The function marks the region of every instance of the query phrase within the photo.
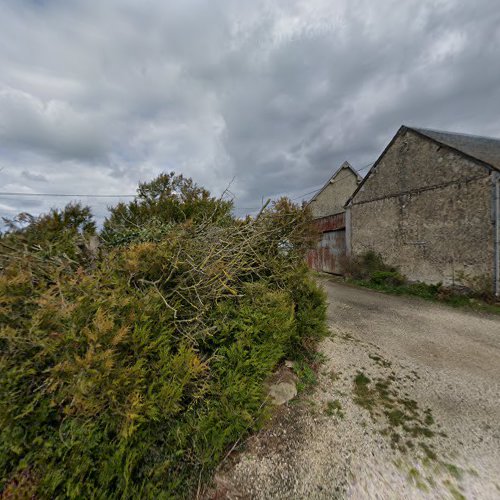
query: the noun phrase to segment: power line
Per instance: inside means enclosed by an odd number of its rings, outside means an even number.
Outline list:
[[[373,163],[370,163],[356,170],[359,172],[360,172],[372,166],[376,162],[371,162]]]
[[[292,198],[292,201],[296,200],[307,195],[315,193],[325,186],[324,184],[320,186],[319,186],[314,190],[300,195],[294,198]],[[363,171],[367,169],[372,166],[375,162],[372,162],[358,169],[355,169],[358,173]],[[338,179],[334,179],[334,180],[329,183],[332,184],[342,179],[340,178]]]
[[[137,196],[134,194],[83,194],[59,193],[34,193],[12,192],[0,192],[0,197],[18,196],[19,197],[64,197],[66,198],[71,197],[76,198],[80,197],[91,198],[133,198]],[[324,185],[324,184],[314,188],[314,190],[301,194],[291,199],[291,201],[294,201],[304,197],[318,192]],[[262,207],[234,207],[233,210],[257,210]],[[375,163],[373,162],[356,169],[358,173],[370,168]],[[335,179],[330,183],[333,183],[341,179]],[[102,214],[97,215],[95,214],[98,218]]]
[[[294,201],[298,199],[302,198],[310,194],[316,193],[318,190],[322,188],[322,186],[320,186],[314,190],[307,193],[302,194],[296,197],[291,199],[291,201]]]
[[[291,198],[291,201],[294,201],[314,193],[316,193],[325,186],[324,184],[319,186],[318,186],[313,190],[302,194],[297,196],[298,197]],[[363,166],[358,169],[355,169],[358,173],[363,171],[371,167],[374,163],[375,162],[372,162],[368,164]],[[233,209],[238,210],[256,210],[262,207],[236,207]],[[334,179],[330,184],[332,184],[342,179],[342,178],[338,179]]]
[[[61,197],[78,197],[101,198],[118,198],[129,197],[133,197],[137,196],[133,194],[114,194],[104,195],[98,194],[94,195],[88,194],[79,194],[57,193],[32,193],[10,192],[0,192],[0,196],[34,196]]]

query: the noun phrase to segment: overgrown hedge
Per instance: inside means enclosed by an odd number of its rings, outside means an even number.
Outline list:
[[[97,248],[91,244],[95,231],[89,210],[74,205],[66,209],[74,215],[54,211],[8,233],[0,241],[0,496],[26,498],[166,498],[191,496],[227,452],[229,445],[260,426],[266,414],[264,383],[280,361],[324,334],[325,300],[303,265],[307,216],[285,200],[264,211],[257,220],[238,221],[228,217],[227,207],[219,207],[224,216],[170,221],[155,217],[130,226],[117,217],[106,225],[106,241]],[[203,192],[204,207],[210,201]]]

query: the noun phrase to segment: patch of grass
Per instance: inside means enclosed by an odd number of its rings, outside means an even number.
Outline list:
[[[466,498],[452,482],[448,480],[446,480],[443,482],[452,496],[455,500],[466,500]]]
[[[404,412],[398,409],[395,409],[390,411],[386,411],[385,414],[391,426],[394,427],[402,426],[405,421],[406,421],[407,417]]]
[[[409,479],[414,481],[421,476],[418,470],[412,467],[408,472],[408,477]]]
[[[428,300],[440,301],[454,307],[464,307],[496,314],[500,314],[500,303],[496,302],[491,289],[490,280],[486,277],[471,278],[464,275],[459,279],[469,287],[469,291],[465,288],[461,290],[442,286],[442,284],[428,284],[420,282],[410,282],[394,267],[387,265],[383,260],[381,255],[373,251],[368,251],[363,254],[349,260],[346,266],[346,274],[350,283],[388,293],[399,295],[412,295]]]
[[[379,377],[372,381],[365,372],[360,370],[356,374],[353,381],[353,399],[355,403],[369,412],[372,421],[377,422],[382,421],[385,425],[378,431],[388,439],[391,448],[397,452],[406,453],[410,450],[414,451],[416,457],[423,466],[431,468],[433,474],[441,474],[446,471],[453,479],[453,483],[448,479],[447,487],[453,497],[458,500],[464,497],[455,483],[462,479],[464,471],[455,465],[444,461],[439,457],[431,440],[437,436],[446,437],[445,433],[441,432],[435,421],[431,408],[420,409],[417,402],[409,397],[407,393],[402,397],[398,388],[398,379],[394,371],[386,378]],[[435,481],[430,477],[423,477],[416,468],[410,468],[408,472],[408,480],[424,492],[435,485]],[[394,463],[400,467],[402,462],[398,459]],[[414,370],[413,377],[419,377]]]
[[[367,386],[370,382],[370,380],[364,373],[360,372],[359,372],[356,377],[355,380],[355,384],[360,387],[363,386]]]
[[[418,405],[416,401],[415,400],[405,399],[400,399],[401,402],[406,409],[408,411],[413,414],[416,414],[418,409]]]
[[[297,386],[297,390],[299,393],[303,392],[307,389],[316,386],[318,382],[317,375],[313,367],[310,363],[303,359],[301,359],[294,363],[293,370],[298,378]]]
[[[392,364],[391,362],[387,360],[376,354],[368,354],[369,358],[375,361],[376,364],[382,367],[387,368],[391,366]]]
[[[370,282],[376,285],[395,286],[402,286],[405,282],[405,278],[401,274],[396,271],[374,271],[370,277]]]
[[[342,409],[342,406],[339,400],[333,400],[327,402],[327,406],[325,412],[328,416],[336,416],[340,418],[344,418],[344,413]]]
[[[500,304],[496,303],[488,303],[478,298],[456,294],[451,292],[444,294],[437,285],[430,285],[423,283],[409,283],[397,285],[356,279],[347,279],[348,282],[359,286],[376,290],[380,292],[396,295],[406,295],[418,297],[427,300],[443,303],[456,308],[464,308],[484,312],[496,314],[500,314]]]
[[[318,366],[321,365],[325,364],[328,360],[328,356],[322,352],[318,351],[312,351],[312,352],[309,358],[312,363],[313,364]]]
[[[369,387],[371,380],[362,372],[358,372],[354,380],[354,392],[355,396],[354,399],[355,403],[364,408],[368,410],[371,414],[374,407],[376,405],[377,395],[375,391]]]
[[[431,445],[429,445],[423,442],[418,443],[420,447],[424,452],[425,454],[428,459],[434,461],[438,459],[437,455],[434,450],[433,450]]]
[[[442,464],[454,479],[459,480],[461,480],[463,476],[463,470],[459,467],[453,464],[447,463],[442,463]]]
[[[420,473],[416,468],[413,467],[409,469],[408,474],[408,480],[414,484],[419,489],[423,491],[428,491],[428,488],[422,477]]]
[[[426,409],[425,412],[425,416],[424,423],[429,426],[434,424],[435,423],[434,418],[433,418],[431,409]]]
[[[429,428],[422,425],[418,425],[408,426],[404,426],[406,432],[410,434],[411,436],[415,438],[423,436],[423,437],[430,438],[434,437],[437,433],[435,432]]]
[[[388,378],[379,378],[373,381],[363,372],[359,370],[354,379],[353,389],[354,395],[354,402],[363,408],[369,411],[371,417],[374,421],[382,419],[388,424],[380,432],[384,435],[389,437],[393,448],[405,452],[410,448],[414,448],[413,439],[421,438],[428,439],[440,434],[432,428],[434,421],[431,410],[427,409],[423,413],[419,408],[417,402],[407,397],[401,397],[393,386],[397,379],[393,371]],[[435,458],[431,446],[427,444],[424,450],[427,458]]]

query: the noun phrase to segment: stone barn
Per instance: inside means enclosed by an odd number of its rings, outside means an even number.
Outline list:
[[[411,280],[450,285],[463,285],[475,288],[487,287],[499,295],[500,197],[500,139],[482,137],[402,126],[347,202],[347,248],[349,254],[356,255],[372,250],[380,254],[386,263],[397,267]]]
[[[318,247],[308,253],[308,263],[310,267],[319,271],[342,274],[346,256],[345,204],[361,181],[361,177],[348,162],[344,162],[341,166],[308,203],[314,219],[314,224],[319,234]]]

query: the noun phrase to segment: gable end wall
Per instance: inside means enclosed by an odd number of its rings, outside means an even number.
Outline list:
[[[395,139],[352,202],[351,213],[351,238],[352,254],[358,255],[370,250],[378,252],[388,264],[398,267],[410,280],[423,281],[428,283],[463,284],[476,287],[493,285],[494,252],[492,206],[492,183],[488,169],[461,155],[408,130]]]
[[[344,212],[344,205],[353,193],[358,185],[358,180],[356,176],[350,169],[344,168],[339,171],[337,176],[332,181],[317,197],[317,198],[309,204],[314,218],[318,218],[327,216],[342,212]]]

